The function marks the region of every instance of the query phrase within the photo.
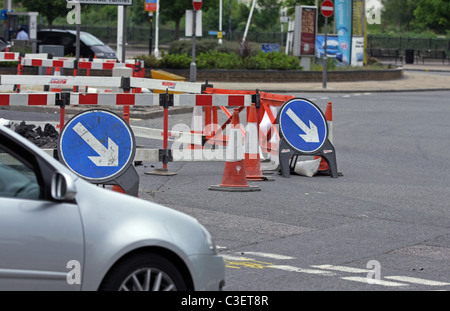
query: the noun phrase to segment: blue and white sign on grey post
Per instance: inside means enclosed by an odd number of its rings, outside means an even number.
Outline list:
[[[130,127],[125,120],[110,111],[104,110],[88,110],[73,117],[65,126],[61,132],[58,146],[59,158],[68,168],[81,177],[93,183],[102,183],[110,181],[121,175],[129,166],[133,162],[135,153],[135,140],[134,135]]]
[[[279,126],[283,137],[290,146],[297,151],[306,154],[312,154],[318,151],[322,148],[328,137],[328,126],[325,117],[319,108],[313,103],[305,99],[294,98],[285,103],[281,109],[279,116]]]

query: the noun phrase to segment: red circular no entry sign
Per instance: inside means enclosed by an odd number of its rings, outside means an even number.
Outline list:
[[[326,0],[322,3],[321,8],[321,12],[324,17],[330,17],[333,15],[334,11],[334,6],[333,2],[329,0]]]

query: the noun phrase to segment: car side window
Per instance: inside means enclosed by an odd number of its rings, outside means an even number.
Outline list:
[[[64,45],[66,47],[73,47],[75,43],[75,39],[71,37],[67,36],[63,36],[61,42],[62,40],[62,45]]]
[[[0,197],[18,198],[36,200],[40,199],[43,195],[44,192],[38,181],[36,173],[32,166],[24,161],[15,156],[2,146],[0,144]]]
[[[55,35],[48,35],[43,41],[44,44],[53,45],[60,45],[61,43],[61,38]]]

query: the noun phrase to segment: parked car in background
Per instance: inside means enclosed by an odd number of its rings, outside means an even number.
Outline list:
[[[94,291],[98,290],[129,291],[198,290],[221,290],[225,282],[225,268],[223,258],[218,255],[216,247],[208,231],[195,219],[183,213],[131,196],[96,186],[78,177],[62,164],[47,154],[31,142],[5,126],[0,126],[0,291],[30,290],[37,291],[55,290]]]
[[[11,44],[5,40],[1,37],[0,38],[0,52],[10,52],[11,50]]]
[[[38,50],[40,45],[64,45],[64,56],[70,55],[75,56],[76,54],[76,31],[72,30],[48,29],[44,29],[37,32],[37,40]],[[80,58],[95,58],[117,59],[116,52],[110,47],[104,43],[99,39],[90,33],[81,31],[80,34]]]

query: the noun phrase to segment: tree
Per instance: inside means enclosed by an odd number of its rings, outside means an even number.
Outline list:
[[[440,34],[445,34],[450,28],[450,2],[447,0],[419,0],[416,8],[414,12],[415,20],[416,18],[415,25],[421,28],[427,28]]]
[[[169,20],[174,21],[175,23],[175,39],[179,39],[180,28],[180,24],[182,19],[185,15],[187,10],[193,10],[192,0],[173,0],[169,1],[160,1],[160,13]]]
[[[257,28],[263,30],[276,30],[273,28],[277,25],[279,25],[280,11],[282,5],[281,1],[277,0],[258,0],[258,5],[260,8],[255,13],[255,17],[254,21]]]
[[[67,6],[66,0],[22,0],[22,5],[29,11],[40,12],[38,13],[46,18],[50,28],[52,28],[53,22],[57,17],[61,17],[67,15],[69,11],[66,6]]]
[[[383,22],[383,28],[394,28],[401,31],[409,31],[412,29],[413,23],[415,17],[414,12],[417,7],[417,0],[382,0],[383,9],[381,18]]]

